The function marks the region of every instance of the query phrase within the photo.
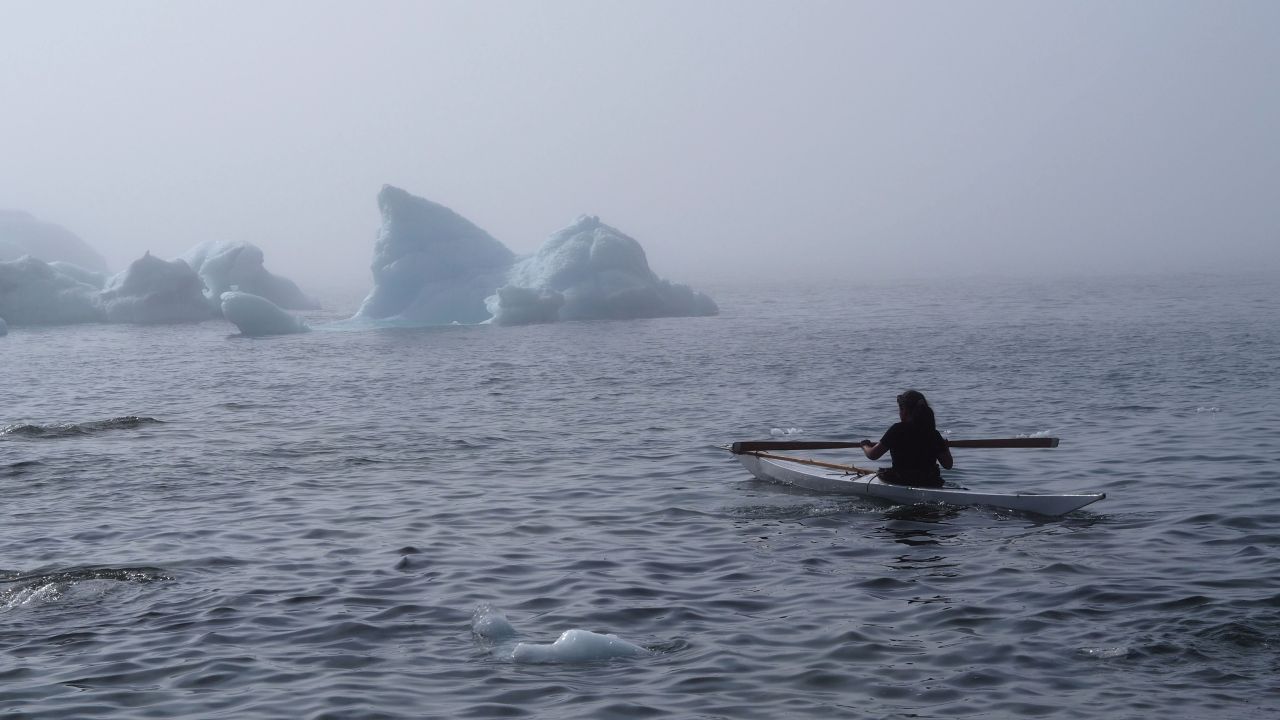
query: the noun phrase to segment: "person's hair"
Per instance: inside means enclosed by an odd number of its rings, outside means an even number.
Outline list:
[[[910,389],[897,396],[897,403],[906,413],[908,423],[921,426],[930,430],[936,430],[936,422],[934,414],[923,394],[916,390]]]

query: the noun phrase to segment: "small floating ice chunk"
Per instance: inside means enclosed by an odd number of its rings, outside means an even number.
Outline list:
[[[515,646],[512,658],[515,662],[526,663],[568,663],[573,664],[594,662],[617,658],[631,658],[649,655],[651,651],[610,634],[601,634],[581,629],[572,629],[564,632],[554,643],[548,645],[522,642]]]
[[[1220,412],[1220,408],[1213,406],[1200,406],[1202,407],[1197,407],[1196,412],[1199,413],[1216,413]]]
[[[248,293],[231,291],[221,294],[221,307],[223,314],[228,321],[236,325],[243,335],[255,337],[260,336],[290,334],[306,332],[310,329],[306,323],[286,312],[267,299]]]
[[[472,618],[472,633],[487,646],[490,652],[496,657],[520,663],[543,664],[576,664],[596,662],[618,658],[631,658],[651,655],[652,651],[610,634],[602,634],[580,629],[572,629],[564,632],[553,644],[542,644],[517,641],[515,629],[500,610],[487,604],[476,608]]]
[[[472,631],[477,637],[492,643],[497,643],[515,636],[515,630],[501,611],[489,605],[482,605],[473,613],[472,624]]]

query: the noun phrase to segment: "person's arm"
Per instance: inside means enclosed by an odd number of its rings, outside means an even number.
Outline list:
[[[873,460],[877,460],[883,456],[888,450],[887,446],[883,442],[875,443],[869,440],[863,440],[860,445],[868,459]]]
[[[937,446],[937,450],[936,454],[938,461],[944,469],[952,469],[953,465],[953,459],[946,440],[939,432],[936,438]]]

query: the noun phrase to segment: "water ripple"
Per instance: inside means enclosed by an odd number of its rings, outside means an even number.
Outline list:
[[[33,331],[40,341],[7,343],[8,428],[0,439],[0,483],[7,501],[0,606],[0,707],[17,717],[562,717],[1268,717],[1280,708],[1272,677],[1280,665],[1279,448],[1280,359],[1273,288],[1226,285],[950,286],[881,294],[832,289],[780,304],[752,293],[727,294],[720,318],[318,334],[252,343],[228,340],[224,323],[178,328],[92,327]],[[952,436],[1062,434],[1057,451],[958,451],[953,481],[974,488],[1109,492],[1097,508],[1054,521],[985,509],[893,504],[823,496],[754,481],[715,443],[801,429],[805,438],[874,438],[893,420],[892,395],[908,384],[925,388]],[[649,652],[642,657],[534,665],[511,662],[475,637],[473,611],[483,605],[501,608],[522,641],[547,646],[571,629],[614,635]],[[25,423],[27,418],[65,418],[69,408],[93,418],[164,418],[121,427]],[[58,363],[61,382],[52,386],[36,371]]]

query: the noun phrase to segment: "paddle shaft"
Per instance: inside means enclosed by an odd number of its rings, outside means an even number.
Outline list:
[[[1056,448],[1059,443],[1059,438],[1049,437],[1029,437],[1025,438],[985,439],[959,440],[947,440],[948,447],[969,448]]]
[[[782,460],[832,469],[840,470],[851,474],[866,475],[877,474],[877,470],[862,468],[850,465],[845,465],[814,460],[772,454],[764,452],[750,451],[744,454],[750,454],[764,458]]]
[[[738,453],[775,450],[811,450],[857,448],[861,447],[861,443],[826,441],[748,441],[736,442],[731,445],[731,452]],[[1059,438],[1037,437],[1035,438],[1008,438],[992,439],[948,440],[947,445],[953,448],[1053,448],[1058,446]]]

